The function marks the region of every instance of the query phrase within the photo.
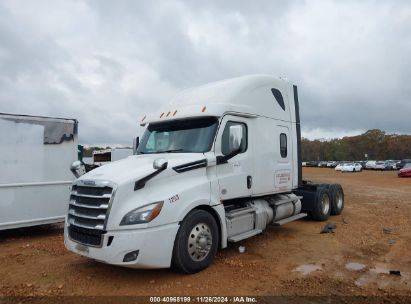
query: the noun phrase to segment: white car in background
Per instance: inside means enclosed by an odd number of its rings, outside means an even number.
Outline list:
[[[365,165],[365,168],[368,169],[375,169],[376,161],[372,160],[368,161],[367,161]]]
[[[335,171],[341,171],[343,166],[347,163],[342,162],[342,163],[337,164],[336,168],[335,166]]]
[[[341,168],[341,172],[360,172],[362,171],[362,167],[361,164],[357,163],[345,163]]]

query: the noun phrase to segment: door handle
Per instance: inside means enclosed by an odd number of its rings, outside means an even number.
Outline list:
[[[251,189],[252,185],[252,176],[247,176],[247,188],[250,189]]]

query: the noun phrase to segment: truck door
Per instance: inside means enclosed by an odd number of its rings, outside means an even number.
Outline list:
[[[251,196],[252,192],[252,179],[253,173],[252,148],[249,144],[249,137],[251,133],[250,119],[229,115],[223,117],[218,133],[215,146],[216,156],[224,156],[228,155],[236,144],[232,140],[236,137],[234,133],[241,134],[241,143],[237,143],[237,147],[239,144],[239,154],[230,159],[225,163],[217,164],[217,175],[219,183],[220,197],[221,200],[233,199],[234,198]]]
[[[291,139],[289,133],[289,128],[285,126],[277,125],[277,134],[276,139],[279,155],[277,159],[277,165],[276,163],[274,182],[276,191],[287,191],[291,190],[292,181],[291,170],[292,166],[291,162],[292,156],[291,143]]]

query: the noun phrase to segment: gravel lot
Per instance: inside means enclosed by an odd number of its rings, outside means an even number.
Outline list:
[[[64,249],[61,225],[57,225],[0,232],[0,295],[26,296],[31,295],[239,295],[345,295],[376,295],[380,296],[411,295],[411,179],[398,179],[395,172],[382,172],[366,171],[359,173],[341,173],[325,168],[304,168],[304,178],[309,180],[342,184],[345,192],[345,209],[341,216],[332,217],[328,220],[338,226],[333,234],[319,234],[325,223],[303,220],[278,227],[270,227],[263,234],[237,244],[231,244],[228,249],[220,251],[213,265],[205,271],[192,275],[183,275],[167,270],[134,270],[102,264],[73,254]],[[238,245],[246,246],[246,254],[238,253]],[[401,275],[388,274],[390,270],[399,270]]]

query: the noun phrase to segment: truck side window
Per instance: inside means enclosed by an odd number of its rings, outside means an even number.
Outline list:
[[[239,133],[242,134],[242,139],[240,144],[239,142],[240,148],[240,153],[244,153],[247,149],[247,145],[248,140],[247,135],[247,128],[246,124],[238,122],[228,121],[225,126],[224,131],[222,137],[222,142],[221,146],[222,154],[226,155],[230,154],[237,143],[232,142],[234,138],[233,134],[230,134],[230,130],[232,132],[237,129]]]
[[[280,136],[280,153],[282,158],[286,158],[287,156],[287,135],[285,133],[281,133]]]

